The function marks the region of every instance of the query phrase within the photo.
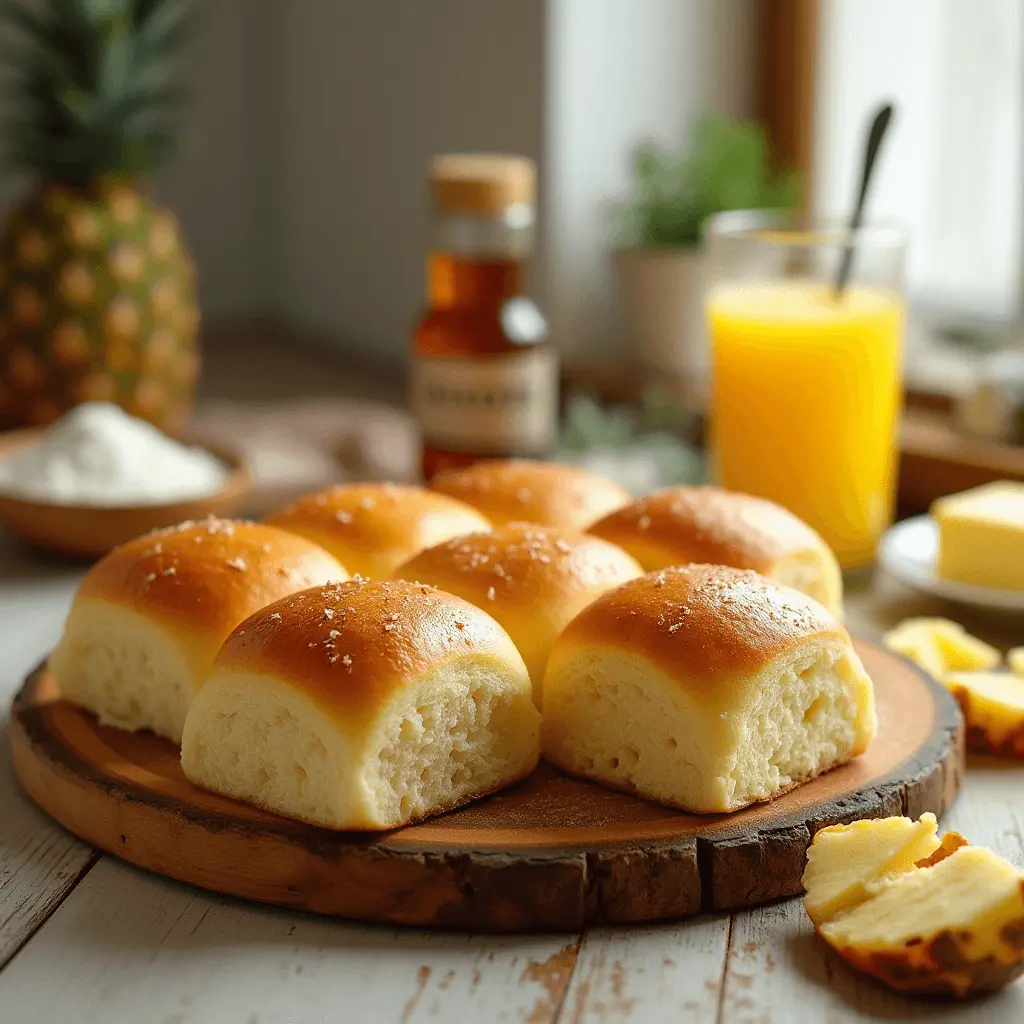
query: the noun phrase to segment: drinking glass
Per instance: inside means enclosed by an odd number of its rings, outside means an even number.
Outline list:
[[[871,563],[879,538],[892,521],[898,460],[898,433],[902,399],[902,352],[905,317],[904,274],[906,234],[896,225],[868,225],[852,235],[839,223],[805,222],[779,214],[745,211],[722,214],[710,220],[705,233],[708,281],[705,307],[713,367],[710,431],[712,472],[721,486],[773,499],[812,525],[833,549],[845,570]],[[846,243],[854,245],[852,270],[845,286],[837,290],[836,277]]]

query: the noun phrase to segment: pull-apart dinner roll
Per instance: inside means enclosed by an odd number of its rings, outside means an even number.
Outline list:
[[[530,522],[581,532],[597,519],[630,501],[630,494],[612,480],[570,465],[549,462],[513,459],[482,461],[464,469],[439,472],[430,482],[431,489],[460,500],[478,509],[496,525],[513,522]]]
[[[243,623],[227,641],[187,718],[182,744],[182,769],[195,784],[289,817],[334,829],[387,829],[453,808],[521,779],[532,771],[539,757],[539,722],[525,665],[507,634],[493,619],[469,603],[422,584],[356,581],[306,591],[270,606]]]
[[[590,602],[609,589],[643,573],[636,561],[621,549],[597,538],[527,523],[501,525],[489,533],[460,537],[426,550],[395,571],[395,577],[430,584],[468,600],[493,616],[508,632],[526,662],[533,683],[535,701],[540,705],[540,689],[550,646],[567,623]]]
[[[842,614],[842,581],[837,559],[822,539],[808,524],[772,501],[710,486],[694,486],[666,489],[617,510],[591,526],[588,531],[626,549],[648,571],[692,563],[717,564],[758,571],[815,598],[836,615]]]
[[[211,519],[149,534],[112,551],[90,570],[76,594],[62,637],[48,664],[63,698],[96,712],[101,722],[130,730],[148,729],[179,743],[186,712],[222,643],[242,620],[277,598],[329,581],[348,579],[344,567],[321,547],[287,532],[256,524]]]
[[[552,646],[544,681],[544,721],[542,743],[545,756],[564,770],[694,812],[725,812],[770,799],[863,752],[876,732],[873,688],[841,624],[818,603],[755,572],[719,566],[693,565],[649,574],[605,593],[575,618]]]
[[[346,565],[350,572],[372,578],[386,577],[398,566],[420,550],[459,535],[489,529],[489,520],[469,505],[421,487],[384,483],[368,483],[337,486],[308,495],[288,506],[271,513],[265,520],[270,524],[305,537],[321,545]]]

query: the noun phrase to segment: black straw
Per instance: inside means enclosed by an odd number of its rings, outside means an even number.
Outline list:
[[[874,116],[865,145],[862,174],[858,194],[853,212],[848,225],[848,233],[835,283],[835,291],[837,299],[841,296],[848,282],[852,266],[855,247],[855,236],[862,223],[865,202],[877,157],[893,114],[893,104],[887,103],[880,107]]]

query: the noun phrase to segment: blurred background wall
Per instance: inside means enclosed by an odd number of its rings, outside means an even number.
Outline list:
[[[209,319],[263,311],[270,274],[268,257],[275,245],[267,215],[266,161],[276,149],[278,130],[268,117],[267,105],[273,96],[274,75],[264,48],[266,16],[281,0],[216,0],[197,5],[198,25],[184,55],[180,79],[188,92],[188,105],[182,113],[181,150],[157,186],[161,198],[178,213],[199,262],[203,314]]]
[[[430,239],[426,169],[430,155],[447,150],[500,150],[524,153],[542,161],[539,281],[559,342],[567,350],[611,351],[619,340],[600,203],[628,184],[631,147],[648,136],[678,147],[695,112],[709,108],[740,115],[751,113],[754,6],[745,0],[430,0],[218,0],[197,4],[198,28],[184,55],[181,78],[191,98],[182,116],[181,152],[157,186],[161,198],[177,211],[198,259],[204,312],[208,325],[270,315],[332,345],[398,366],[423,292],[423,259]],[[7,203],[22,185],[8,176],[0,182],[0,202]]]
[[[559,345],[565,353],[605,355],[622,347],[616,296],[609,270],[607,225],[600,213],[604,201],[628,187],[631,150],[642,140],[655,139],[675,149],[681,148],[694,115],[711,110],[742,117],[754,114],[757,5],[743,0],[550,0],[547,28],[548,77],[544,111],[547,146],[544,188],[546,203],[542,255],[550,288],[544,298]]]
[[[271,199],[276,226],[270,295],[276,311],[291,322],[346,347],[397,363],[407,351],[409,331],[423,292],[423,261],[430,236],[426,169],[431,155],[448,150],[495,149],[542,157],[546,98],[544,69],[549,5],[540,0],[518,0],[514,3],[482,3],[477,0],[385,0],[373,4],[321,0],[278,3],[269,24],[274,32],[275,122]]]

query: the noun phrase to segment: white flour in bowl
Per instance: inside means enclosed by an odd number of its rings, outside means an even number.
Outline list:
[[[0,458],[0,492],[9,496],[53,504],[103,506],[125,506],[160,504],[204,496],[217,491],[224,483],[229,471],[221,461],[203,449],[185,446],[161,433],[156,427],[132,416],[112,403],[92,402],[76,406],[33,443]]]

